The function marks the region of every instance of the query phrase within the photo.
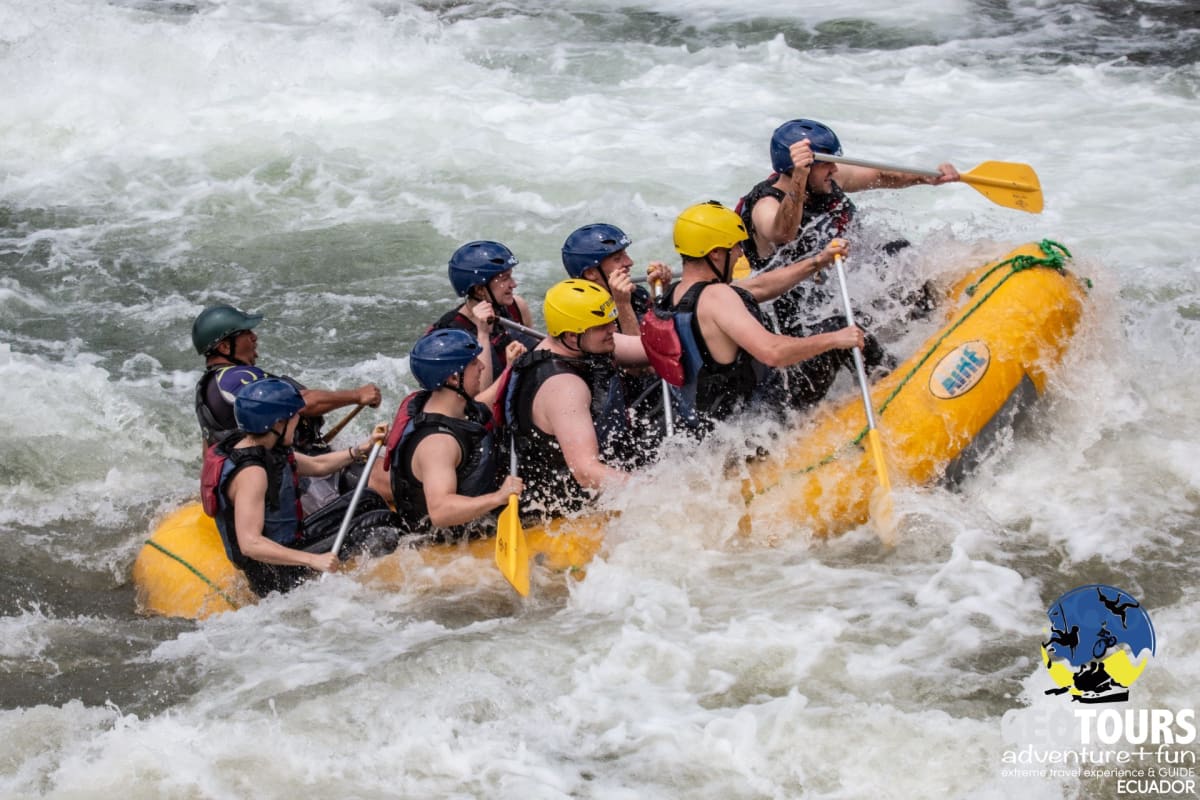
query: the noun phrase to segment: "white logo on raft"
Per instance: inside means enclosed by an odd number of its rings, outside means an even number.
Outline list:
[[[950,399],[962,396],[978,384],[985,374],[990,361],[990,351],[984,341],[974,340],[960,345],[943,357],[933,369],[929,384],[929,391],[936,397],[943,399]]]

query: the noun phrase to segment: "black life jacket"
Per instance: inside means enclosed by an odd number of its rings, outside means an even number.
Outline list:
[[[220,419],[207,400],[207,396],[211,382],[217,378],[221,372],[233,365],[220,365],[206,368],[196,386],[194,399],[195,411],[201,430],[205,446],[210,447],[236,432],[236,422],[233,416],[232,407],[227,404],[222,404]]]
[[[806,193],[800,226],[793,241],[764,256],[758,252],[752,211],[756,204],[765,197],[771,197],[782,203],[787,194],[773,185],[780,178],[776,172],[755,186],[739,202],[736,209],[750,235],[742,246],[752,270],[758,271],[767,267],[778,252],[784,250],[798,258],[814,254],[824,248],[832,239],[845,236],[856,215],[856,207],[842,188],[834,181],[833,191],[827,194]]]
[[[553,376],[566,373],[579,376],[588,387],[591,395],[590,412],[599,448],[600,459],[607,465],[624,467],[639,461],[636,443],[631,434],[621,373],[608,357],[577,359],[563,357],[544,349],[528,351],[515,363],[505,402],[506,421],[517,447],[518,472],[525,485],[521,507],[557,513],[574,511],[583,507],[592,495],[573,478],[556,439],[536,426],[533,421],[533,402],[541,386]]]
[[[401,427],[399,436],[389,443],[386,466],[390,474],[390,482],[397,513],[409,533],[427,533],[432,531],[422,484],[412,472],[412,459],[417,446],[428,436],[439,434],[451,435],[459,446],[461,457],[456,472],[457,483],[456,492],[462,496],[476,497],[493,491],[499,487],[496,465],[494,437],[486,425],[490,418],[490,411],[481,403],[470,403],[467,407],[468,419],[459,419],[436,413],[426,413],[423,408],[431,395],[429,391],[421,390],[406,398],[393,424]],[[439,531],[439,538],[449,538],[469,532],[469,526],[458,526],[453,529]]]
[[[219,443],[237,431],[237,427],[232,406],[223,399],[215,410],[208,396],[213,389],[212,383],[219,380],[222,373],[229,369],[241,368],[247,365],[223,364],[208,366],[197,383],[194,398],[195,411],[206,447]],[[316,455],[329,451],[330,447],[322,441],[321,430],[324,423],[324,417],[309,417],[301,416],[294,437],[294,447],[301,453]],[[292,385],[300,392],[307,388],[289,376],[274,376],[263,371],[263,377],[278,377]]]
[[[739,348],[733,362],[723,365],[714,359],[704,339],[698,317],[695,312],[701,294],[707,287],[719,282],[715,280],[693,284],[675,304],[670,303],[679,282],[672,285],[659,300],[661,311],[675,315],[676,326],[685,325],[699,357],[699,366],[695,369],[685,369],[684,384],[672,393],[678,419],[688,427],[700,431],[710,428],[715,421],[729,417],[738,407],[750,401],[766,369],[747,352]],[[733,286],[748,311],[761,323],[763,319],[758,303],[746,290]]]
[[[299,544],[303,514],[299,499],[298,477],[292,448],[275,447],[269,450],[264,447],[234,448],[245,434],[236,433],[212,448],[212,458],[221,460],[220,478],[216,489],[218,509],[215,519],[229,561],[244,572],[252,589],[261,596],[274,591],[287,591],[309,574],[307,569],[268,564],[246,557],[240,549],[237,538],[234,508],[228,499],[227,490],[229,483],[240,470],[251,465],[263,466],[267,474],[267,492],[265,500],[263,536],[285,546]]]

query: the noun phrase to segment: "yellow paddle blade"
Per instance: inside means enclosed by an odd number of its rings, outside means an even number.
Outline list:
[[[878,480],[878,485],[872,493],[869,503],[869,511],[872,522],[882,542],[889,547],[896,543],[897,526],[890,482],[883,456],[882,443],[877,429],[872,428],[868,430],[868,441]]]
[[[495,559],[498,567],[505,578],[521,596],[528,596],[530,587],[528,543],[519,518],[518,501],[517,494],[509,496],[508,504],[499,517],[496,539]]]
[[[961,174],[962,181],[967,183],[992,201],[1003,206],[1032,213],[1041,213],[1043,209],[1043,198],[1038,177],[1032,167],[1026,164],[994,161],[986,161],[969,172]]]

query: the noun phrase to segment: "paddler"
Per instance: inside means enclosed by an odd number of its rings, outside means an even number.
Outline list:
[[[770,153],[773,171],[769,177],[752,188],[740,201],[738,211],[749,234],[744,248],[751,270],[766,268],[779,247],[794,243],[794,252],[803,254],[818,252],[833,239],[847,236],[858,211],[847,194],[873,189],[945,184],[961,180],[957,169],[950,163],[939,164],[937,178],[853,165],[814,160],[814,152],[841,157],[842,149],[839,138],[828,126],[810,119],[795,119],[784,123],[775,130],[770,141]]]
[[[217,503],[216,523],[230,561],[244,572],[253,591],[262,596],[274,591],[287,591],[315,572],[331,572],[339,564],[339,556],[330,551],[341,519],[330,519],[333,525],[311,526],[303,524],[304,516],[299,503],[300,477],[329,475],[363,459],[374,443],[386,437],[386,426],[378,426],[371,437],[358,445],[310,457],[294,450],[294,438],[306,403],[299,390],[280,378],[264,377],[242,386],[233,400],[237,431],[216,445],[213,457],[222,460],[212,487],[202,485],[202,491],[215,491]],[[391,516],[381,498],[365,490],[356,509],[363,515],[382,513],[386,522]],[[366,546],[369,535],[365,528],[354,528],[342,548],[342,556]],[[395,548],[394,537],[386,542],[382,550]]]
[[[835,238],[821,253],[782,268],[733,282],[733,266],[741,256],[746,233],[738,214],[714,201],[690,206],[679,215],[674,226],[674,245],[682,260],[682,279],[671,286],[659,303],[662,310],[673,315],[674,326],[686,325],[682,338],[694,341],[700,366],[683,387],[676,399],[682,402],[676,417],[702,435],[718,420],[728,419],[758,400],[776,400],[767,391],[775,374],[762,367],[779,369],[830,353],[864,345],[864,331],[853,326],[803,338],[772,333],[763,324],[759,303],[775,297],[833,262],[834,257],[848,252],[848,242]]]
[[[561,248],[561,260],[569,277],[593,282],[610,293],[616,306],[618,333],[637,337],[640,332],[640,321],[652,305],[652,296],[645,286],[634,283],[631,274],[634,263],[627,251],[633,240],[621,229],[609,223],[592,223],[578,228],[567,237]],[[642,440],[642,447],[647,453],[654,451],[666,432],[662,407],[662,394],[657,376],[650,369],[628,370],[625,376],[626,403],[633,417],[636,435]],[[672,277],[670,267],[658,260],[647,264],[647,282],[661,286],[669,284]]]
[[[815,160],[814,153],[842,156],[841,141],[827,125],[811,119],[793,119],[782,124],[774,131],[769,145],[773,174],[753,187],[739,202],[737,209],[749,235],[743,244],[751,271],[759,271],[819,251],[835,238],[854,235],[858,211],[848,194],[874,189],[893,189],[924,185],[941,185],[961,180],[957,169],[950,163],[939,164],[937,178],[860,166]],[[800,337],[830,331],[845,325],[834,292],[818,280],[801,285],[779,297],[772,307],[779,332]],[[836,377],[837,369],[822,370],[811,364],[803,375],[794,370],[788,372],[792,406],[802,408],[820,401]],[[927,285],[896,299],[910,308],[910,318],[927,315],[935,304],[932,288]],[[870,336],[864,353],[867,368],[891,367],[890,359]],[[883,245],[882,255],[892,255],[909,244],[902,238]],[[869,326],[872,319],[859,311],[857,320]]]
[[[527,327],[532,325],[532,319],[527,302],[515,293],[518,283],[513,270],[520,262],[507,246],[497,241],[480,240],[466,243],[453,252],[448,264],[449,280],[456,294],[465,299],[463,303],[437,320],[428,330],[461,329],[475,337],[481,346],[482,383],[485,388],[499,377],[508,363],[506,352],[509,342],[518,341],[530,348],[535,342],[512,333],[497,320],[503,318]]]
[[[523,481],[513,476],[503,477],[499,469],[491,409],[501,385],[497,382],[482,390],[484,348],[468,333],[460,329],[434,330],[417,341],[410,352],[409,368],[422,389],[403,400],[393,423],[386,457],[377,462],[369,485],[396,507],[405,534],[432,534],[441,540],[475,532],[470,524],[488,517],[492,511],[504,505],[511,494],[521,495]],[[507,356],[515,359],[525,350],[519,342],[511,342]]]
[[[599,285],[612,295],[617,311],[618,332],[632,336],[639,335],[639,321],[651,305],[651,296],[646,287],[634,283],[631,274],[634,263],[627,250],[632,243],[631,238],[617,226],[606,223],[592,223],[576,229],[564,241],[561,251],[562,263],[569,277],[587,280]],[[671,269],[663,262],[653,261],[647,265],[647,281],[666,285],[671,279]]]
[[[545,295],[543,309],[548,337],[515,362],[505,413],[517,450],[519,474],[524,478],[527,502],[523,498],[521,510],[553,514],[575,511],[604,491],[625,483],[629,470],[643,458],[632,439],[620,367],[642,367],[648,364],[639,337],[617,333],[617,309],[610,293],[594,282],[570,278],[551,287]]]
[[[195,411],[206,448],[232,434],[237,429],[233,405],[236,392],[245,384],[273,375],[257,366],[257,335],[254,330],[263,319],[262,315],[247,313],[229,305],[216,305],[204,309],[192,323],[192,341],[197,353],[205,357],[205,370],[197,383],[195,393]],[[336,390],[311,389],[286,376],[278,376],[296,387],[305,401],[295,441],[296,450],[305,454],[317,455],[330,451],[321,434],[323,415],[340,408],[352,405],[379,406],[382,393],[373,382],[352,389]],[[302,497],[306,512],[313,512],[353,485],[358,474],[352,474],[339,486],[336,476],[331,480],[305,482]]]

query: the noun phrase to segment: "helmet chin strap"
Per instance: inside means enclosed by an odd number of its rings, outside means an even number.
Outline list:
[[[721,283],[729,283],[731,275],[731,251],[727,249],[725,259],[725,265],[722,270],[718,270],[712,259],[712,253],[706,254],[704,258],[705,262],[713,273]]]
[[[249,366],[249,363],[237,357],[236,353],[237,345],[237,336],[231,336],[222,341],[230,341],[229,354],[222,357],[236,365],[243,366]]]
[[[502,308],[490,287],[490,280],[482,285],[487,295],[489,301],[492,305],[495,313],[499,314]]]
[[[468,409],[472,406],[474,399],[467,393],[463,387],[463,382],[465,371],[465,366],[463,370],[449,377],[457,376],[459,380],[456,385],[449,383],[449,378],[443,383],[441,388],[449,389],[464,399]]]
[[[584,333],[575,332],[576,338],[576,346],[571,346],[566,343],[565,338],[565,333],[560,335],[558,339],[567,350],[586,356],[595,355],[583,349],[580,345],[580,339]]]
[[[600,276],[600,281],[606,290],[612,295],[612,290],[606,274],[603,271],[599,262],[596,262],[595,267]]]
[[[286,422],[283,431],[278,430],[273,426],[267,431],[264,433],[270,433],[275,435],[276,441],[269,450],[281,445],[286,434]]]

